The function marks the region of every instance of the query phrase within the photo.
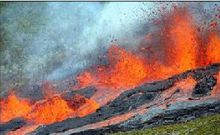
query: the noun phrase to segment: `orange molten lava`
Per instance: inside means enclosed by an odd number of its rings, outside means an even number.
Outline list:
[[[111,46],[108,53],[109,59],[109,64],[114,66],[104,69],[99,73],[101,73],[100,76],[101,77],[99,83],[105,84],[115,88],[122,88],[124,89],[131,88],[138,85],[139,84],[144,80],[147,74],[147,68],[146,68],[144,63],[139,57],[135,55],[130,52],[128,52],[124,49],[117,46]]]
[[[49,124],[60,121],[64,120],[70,117],[78,116],[82,117],[87,115],[95,111],[99,108],[99,106],[95,101],[91,100],[79,95],[74,96],[71,100],[68,101],[57,95],[38,103],[35,105],[33,110],[27,115],[24,117],[27,118],[29,120],[39,124]]]
[[[49,96],[51,97],[44,100],[39,101],[32,105],[26,100],[18,98],[14,93],[11,93],[6,100],[2,100],[0,103],[1,107],[0,111],[1,115],[0,120],[1,123],[9,121],[14,118],[18,117],[22,117],[28,120],[37,124],[50,124],[59,121],[61,121],[70,117],[74,117],[77,116],[82,117],[94,112],[95,110],[99,108],[99,104],[97,104],[94,100],[88,99],[82,96],[79,98],[79,95],[75,95],[70,101],[64,99],[60,96],[59,95]],[[81,103],[82,99],[85,102]],[[68,104],[71,102],[72,105]]]
[[[80,86],[84,86],[92,83],[92,84],[96,86],[107,87],[111,89],[126,89],[134,87],[141,83],[145,78],[147,75],[147,69],[142,59],[135,55],[118,46],[114,45],[112,46],[111,46],[108,52],[108,56],[109,64],[111,66],[106,66],[100,67],[96,69],[96,73],[88,72],[83,73],[78,76],[77,78],[80,84]]]
[[[192,24],[192,18],[186,13],[188,12],[183,12],[183,14],[180,10],[180,12],[174,13],[173,20],[173,24],[172,22],[173,27],[171,27],[170,33],[170,37],[173,42],[173,45],[171,42],[171,46],[168,46],[170,50],[171,51],[167,51],[167,55],[172,55],[172,59],[171,57],[168,61],[171,62],[172,65],[170,66],[175,66],[175,71],[176,69],[179,73],[196,67],[196,52],[198,44],[197,43],[196,36],[196,32],[195,28]]]
[[[31,107],[28,101],[24,99],[19,98],[15,95],[16,94],[12,92],[8,97],[7,99],[0,101],[0,112],[1,116],[0,118],[0,122],[5,122],[9,121],[14,118],[19,117],[21,117],[28,113],[31,109]]]
[[[220,62],[220,37],[217,37],[219,36],[215,33],[216,34],[211,34],[210,38],[210,42],[209,42],[206,54],[207,56],[207,60],[208,64],[215,63],[216,63]]]
[[[46,100],[41,103],[36,104],[34,108],[31,113],[24,117],[30,120],[36,122],[34,123],[49,124],[57,121],[61,121],[67,118],[72,114],[74,110],[73,110],[68,106],[66,101],[64,100],[59,96],[55,96],[51,98]]]

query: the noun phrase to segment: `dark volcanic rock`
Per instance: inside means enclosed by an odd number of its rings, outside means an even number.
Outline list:
[[[174,79],[170,78],[171,79],[163,80],[164,81],[159,81],[151,83],[145,84],[136,88],[136,90],[143,91],[152,92],[156,92],[166,90],[168,88],[172,87],[175,81]]]
[[[14,119],[6,123],[2,124],[0,124],[0,134],[3,134],[4,132],[11,131],[15,130],[20,128],[26,124],[25,120],[24,120],[20,118],[16,119]]]
[[[185,109],[169,110],[162,112],[164,113],[159,113],[155,116],[150,119],[145,121],[146,122],[135,121],[128,124],[124,124],[122,123],[101,128],[97,129],[91,129],[86,131],[82,131],[77,133],[73,133],[70,135],[104,135],[108,133],[113,133],[121,131],[128,131],[134,129],[139,129],[155,127],[156,126],[169,124],[178,123],[194,119],[205,115],[209,115],[213,114],[220,113],[220,101],[216,101],[216,102],[210,104],[206,104],[206,103],[191,107],[183,108]]]
[[[198,81],[198,83],[196,85],[192,94],[192,96],[197,97],[205,96],[206,95],[210,94],[211,91],[216,84],[217,83],[217,79],[212,76],[205,76],[205,77]]]
[[[159,114],[148,121],[143,124],[148,125],[145,127],[150,127],[160,125],[176,123],[182,122],[197,118],[202,116],[205,115],[211,114],[220,113],[220,101],[217,101],[213,103],[206,103],[198,105],[191,107],[187,107],[182,109],[182,108],[174,110],[168,110],[161,114]]]
[[[83,96],[87,98],[90,98],[93,94],[94,96],[94,93],[98,90],[94,87],[89,87],[85,88],[78,90],[69,91],[62,94],[62,96],[66,99],[72,98],[75,94],[77,94]]]
[[[196,78],[194,79],[199,80],[203,78],[208,75],[212,76],[213,75],[217,73],[219,70],[220,72],[220,63],[216,63],[218,64],[209,65],[211,66],[203,67],[198,69],[192,70],[193,72],[192,71],[193,75],[192,73],[193,78]],[[189,72],[191,71],[186,71]]]

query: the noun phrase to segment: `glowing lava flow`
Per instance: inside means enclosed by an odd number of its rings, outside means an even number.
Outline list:
[[[0,101],[0,112],[1,116],[0,118],[0,122],[7,122],[14,118],[19,117],[21,117],[27,114],[32,108],[28,101],[28,100],[23,99],[19,98],[14,94],[16,93],[11,92],[7,99],[3,100]]]
[[[76,78],[80,81],[80,85],[84,87],[89,84],[90,85],[94,84],[98,87],[107,87],[111,89],[126,89],[134,87],[141,83],[147,76],[147,69],[142,59],[137,56],[136,56],[130,52],[128,52],[124,49],[115,45],[114,45],[109,48],[108,53],[109,66],[101,66],[97,68],[96,73],[96,74],[89,72],[88,71],[81,74]]]
[[[215,63],[216,63],[220,62],[220,37],[217,37],[219,36],[215,33],[213,34],[211,34],[210,37],[210,42],[208,43],[208,47],[206,52],[207,58],[207,60],[208,64]]]
[[[82,117],[94,112],[95,110],[99,108],[99,105],[94,101],[81,96],[80,100],[82,99],[85,101],[81,104],[77,95],[75,95],[69,102],[64,99],[59,95],[55,95],[47,99],[39,101],[32,105],[28,103],[28,101],[19,98],[13,93],[9,95],[7,99],[3,101],[1,101],[1,116],[0,121],[1,123],[9,121],[14,118],[21,117],[22,117],[34,123],[39,124],[50,124],[56,122],[61,121],[70,117]],[[78,104],[80,105],[75,105],[75,107],[69,105],[70,103],[71,101],[71,104]]]
[[[57,121],[61,121],[67,118],[72,114],[74,110],[71,109],[68,105],[65,100],[58,96],[51,97],[53,98],[48,99],[42,103],[40,103],[36,104],[33,110],[27,115],[24,117],[27,118],[29,120],[34,121],[36,123],[49,124]]]
[[[171,16],[173,19],[173,25],[168,32],[172,42],[166,47],[169,49],[166,53],[166,54],[168,57],[168,61],[174,69],[174,70],[178,70],[176,72],[180,73],[185,71],[188,70],[192,69],[196,67],[196,52],[198,45],[196,37],[196,33],[195,26],[194,28],[191,20],[193,19],[188,15],[188,12],[184,12],[178,11],[172,16]]]

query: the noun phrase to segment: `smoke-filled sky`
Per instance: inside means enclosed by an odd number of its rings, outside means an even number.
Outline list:
[[[161,12],[157,10],[162,6],[166,6],[163,12],[169,11],[174,3],[142,2],[68,2],[48,2],[37,3],[39,2],[29,3],[16,2],[8,3],[5,2],[0,4],[0,22],[1,74],[1,89],[4,89],[29,82],[35,82],[41,80],[54,80],[61,79],[67,76],[72,75],[85,68],[90,66],[98,61],[98,56],[104,54],[109,45],[114,43],[135,48],[141,36],[145,35],[154,28],[151,24],[154,19],[160,16]],[[213,12],[212,7],[216,3],[188,3],[194,12],[194,7],[202,6],[200,8],[208,10],[210,14]],[[185,3],[175,3],[178,5],[182,5]],[[199,17],[209,17],[208,15]],[[199,11],[195,9],[195,13]]]

